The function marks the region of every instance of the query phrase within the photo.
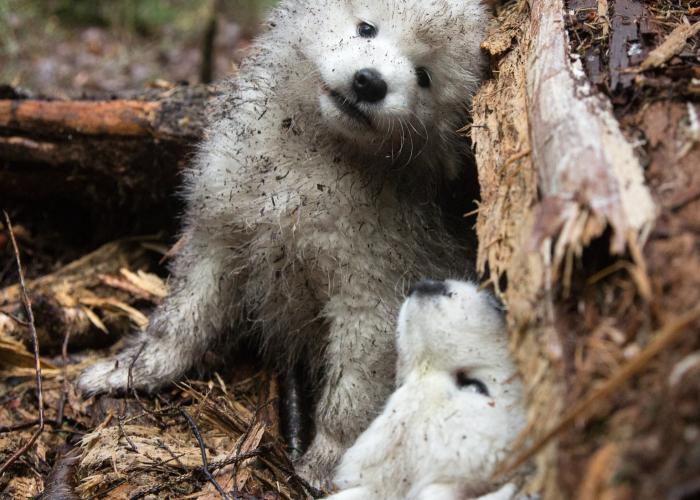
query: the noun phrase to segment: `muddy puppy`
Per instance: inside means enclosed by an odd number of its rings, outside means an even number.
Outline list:
[[[522,399],[522,386],[509,353],[503,316],[492,296],[470,283],[454,281],[422,281],[413,288],[399,315],[397,340],[398,352],[397,389],[390,397],[383,411],[345,454],[335,474],[334,483],[342,491],[329,498],[336,500],[354,499],[399,500],[435,499],[458,500],[486,495],[488,499],[510,499],[516,489],[510,484],[493,493],[500,485],[493,483],[491,477],[498,462],[503,459],[511,443],[524,426],[525,417]]]
[[[183,376],[216,341],[256,343],[264,359],[282,370],[302,358],[318,384],[315,417],[316,434],[299,467],[303,475],[317,483],[328,477],[344,451],[377,414],[392,388],[395,364],[393,330],[405,285],[425,276],[447,277],[464,275],[466,251],[448,234],[439,207],[445,188],[458,173],[467,148],[457,132],[468,120],[468,106],[485,68],[479,47],[490,19],[481,0],[283,0],[267,19],[269,28],[254,44],[252,53],[211,111],[213,119],[185,182],[184,246],[173,264],[171,294],[151,317],[147,332],[138,336],[125,351],[84,371],[78,383],[87,394],[126,388],[131,367],[133,386],[152,391]]]

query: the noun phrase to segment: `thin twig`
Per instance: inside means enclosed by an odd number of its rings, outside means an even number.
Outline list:
[[[66,328],[65,330],[61,353],[62,357],[62,389],[57,412],[56,423],[57,427],[61,425],[64,417],[64,410],[66,401],[68,397],[69,386],[67,373],[68,357],[67,351],[70,335],[70,329]]]
[[[126,432],[123,425],[124,416],[120,414],[117,418],[118,426],[121,433],[123,435],[132,451],[138,453],[138,449],[137,448],[131,439]]]
[[[515,458],[512,462],[503,464],[497,471],[496,475],[506,475],[515,470],[540,451],[556,436],[565,429],[568,428],[580,418],[589,413],[594,404],[609,397],[633,376],[641,372],[653,358],[675,342],[685,330],[687,326],[700,319],[700,307],[696,307],[670,321],[655,334],[652,341],[637,355],[620,368],[613,376],[591,392],[588,396],[579,401],[555,426],[541,437],[528,449]]]
[[[17,424],[5,426],[0,426],[0,434],[10,433],[12,432],[24,430],[33,427],[39,423],[39,419],[34,419],[29,421],[23,422]]]
[[[93,494],[86,499],[91,500],[98,498],[105,498],[108,493],[116,489],[126,483],[128,484],[128,479],[118,479],[115,483],[111,485],[106,489]]]
[[[4,314],[12,320],[21,326],[29,328],[29,322],[23,320],[19,318],[11,313],[7,312],[2,313]]]
[[[182,415],[186,418],[198,444],[200,449],[202,460],[202,467],[201,469],[203,474],[224,499],[228,500],[228,496],[225,491],[213,476],[209,470],[205,444],[198,428],[191,416],[185,410],[181,408],[180,411]]]
[[[133,388],[133,368],[137,360],[140,356],[146,345],[145,340],[140,346],[137,352],[131,360],[128,369],[127,388],[127,392],[131,392],[133,390],[134,397],[138,400],[138,396]]]
[[[6,460],[0,468],[0,476],[22,455],[34,444],[43,431],[44,427],[44,412],[42,382],[41,367],[39,353],[39,343],[31,304],[27,293],[26,286],[22,269],[19,251],[9,216],[6,211],[4,214],[6,225],[11,241],[16,262],[21,290],[21,297],[29,323],[29,328],[32,338],[34,353],[37,393],[39,409],[39,426],[27,443],[21,447]]]
[[[142,353],[146,345],[145,340],[140,346],[138,350],[131,360],[128,369],[127,385],[126,392],[131,394],[136,402],[144,412],[144,414],[152,419],[157,426],[161,429],[165,427],[161,419],[165,413],[149,410],[139,396],[137,390],[133,386],[133,369],[136,362]],[[125,408],[121,416],[124,417]],[[175,414],[178,412],[174,412],[171,414]]]

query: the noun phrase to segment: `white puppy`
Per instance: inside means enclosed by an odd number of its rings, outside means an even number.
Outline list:
[[[524,424],[522,388],[508,350],[504,319],[494,298],[471,283],[452,281],[422,281],[412,289],[400,312],[398,326],[398,350],[397,389],[390,397],[383,411],[345,454],[335,474],[334,483],[341,491],[331,497],[335,500],[356,499],[459,499],[475,497],[496,490],[499,486],[491,478],[495,468]],[[484,498],[511,498],[515,488],[510,484]]]

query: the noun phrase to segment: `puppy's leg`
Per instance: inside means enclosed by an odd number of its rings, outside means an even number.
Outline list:
[[[309,448],[298,464],[300,473],[315,484],[327,485],[333,470],[343,453],[379,412],[393,386],[395,359],[393,324],[394,312],[375,302],[357,307],[357,298],[340,296],[331,300],[324,311],[331,320],[328,343],[325,355],[325,374],[324,383],[315,413],[316,434]]]
[[[182,376],[203,354],[212,341],[222,330],[227,312],[235,298],[231,296],[231,266],[227,265],[231,252],[209,240],[207,245],[202,245],[202,240],[196,240],[197,235],[191,235],[188,243],[176,260],[173,269],[174,279],[171,292],[150,318],[149,326],[146,331],[135,336],[129,347],[109,360],[99,362],[83,372],[78,381],[79,390],[87,394],[126,389],[129,384],[134,388],[153,390]]]

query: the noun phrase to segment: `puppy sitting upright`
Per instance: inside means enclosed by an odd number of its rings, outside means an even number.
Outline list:
[[[126,388],[130,369],[134,387],[152,390],[182,377],[225,332],[231,341],[253,336],[266,360],[283,368],[304,356],[313,376],[322,374],[315,417],[316,436],[303,459],[301,472],[313,481],[326,479],[340,456],[377,413],[391,389],[394,371],[393,323],[405,285],[423,276],[447,277],[463,274],[466,252],[449,236],[437,205],[444,187],[457,173],[466,149],[457,132],[467,121],[467,108],[484,69],[480,48],[489,17],[481,0],[283,0],[269,18],[270,29],[257,40],[252,53],[213,110],[212,122],[185,184],[184,246],[173,265],[172,293],[153,315],[147,331],[113,359],[96,364],[81,376],[79,386],[88,393]]]
[[[522,387],[508,350],[504,320],[492,297],[470,283],[451,281],[442,282],[422,281],[413,289],[400,312],[397,343],[399,354],[396,390],[389,399],[382,413],[345,454],[336,473],[334,482],[343,491],[329,498],[336,500],[368,499],[385,500],[459,500],[483,495],[495,489],[491,477],[498,461],[504,458],[511,443],[524,426],[525,415],[522,400]],[[511,498],[514,488],[511,484],[485,497],[494,500]]]

